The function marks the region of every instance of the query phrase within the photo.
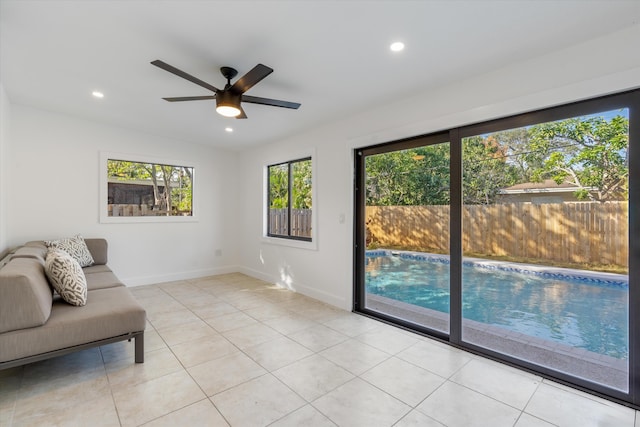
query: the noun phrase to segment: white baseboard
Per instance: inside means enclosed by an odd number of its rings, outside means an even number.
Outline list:
[[[344,298],[297,283],[286,283],[277,277],[266,274],[260,271],[245,267],[239,267],[238,273],[239,272],[266,282],[275,284],[282,287],[315,299],[345,310],[352,311],[351,303]]]
[[[175,273],[150,276],[122,278],[122,282],[131,287],[175,281],[193,279],[210,276],[224,274],[239,272],[240,268],[234,265],[232,266],[228,266],[197,270]]]

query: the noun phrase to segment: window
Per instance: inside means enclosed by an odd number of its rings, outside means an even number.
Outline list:
[[[267,217],[267,236],[276,237],[307,241],[312,241],[312,162],[310,157],[267,166],[267,198],[268,202]]]
[[[194,182],[195,166],[184,163],[161,159],[144,158],[123,154],[101,153],[101,198],[100,214],[101,222],[152,222],[193,220]]]

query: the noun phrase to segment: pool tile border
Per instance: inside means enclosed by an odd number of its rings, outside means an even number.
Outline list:
[[[526,274],[547,278],[572,281],[587,284],[591,284],[610,287],[614,287],[622,289],[628,289],[628,276],[619,274],[595,272],[583,270],[554,267],[542,266],[530,264],[511,263],[503,261],[495,261],[478,258],[465,257],[463,261],[463,265],[476,267],[485,269]],[[365,257],[397,256],[403,259],[407,259],[434,262],[444,264],[450,264],[450,260],[448,255],[426,253],[418,252],[383,249],[365,251]]]

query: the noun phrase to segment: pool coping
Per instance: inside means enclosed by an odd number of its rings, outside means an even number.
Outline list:
[[[553,341],[531,336],[496,326],[464,319],[464,342],[495,351],[552,369],[562,373],[566,373],[619,390],[626,391],[628,387],[628,360],[615,358]],[[440,332],[448,333],[448,315],[437,311],[368,293],[365,305],[379,311]],[[393,314],[394,308],[400,310],[400,315]]]
[[[574,281],[582,283],[593,284],[628,289],[628,275],[558,267],[534,265],[536,264],[517,263],[470,257],[463,257],[463,265],[474,266],[480,268],[525,274],[529,274],[541,277],[548,278]],[[404,259],[411,259],[450,264],[450,259],[449,255],[410,251],[406,251],[386,249],[365,250],[365,257],[388,256],[397,256]]]

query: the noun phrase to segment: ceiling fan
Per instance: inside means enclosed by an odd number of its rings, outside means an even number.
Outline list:
[[[256,97],[243,94],[271,73],[273,69],[262,64],[258,64],[251,70],[239,79],[232,86],[231,81],[239,72],[231,67],[220,67],[221,74],[228,80],[223,90],[219,89],[199,79],[160,60],[153,60],[151,64],[185,79],[209,90],[216,94],[208,96],[171,97],[163,99],[170,102],[204,100],[216,99],[216,111],[223,116],[244,119],[247,117],[241,105],[242,102],[294,109],[298,109],[301,104],[297,103],[267,98]]]

